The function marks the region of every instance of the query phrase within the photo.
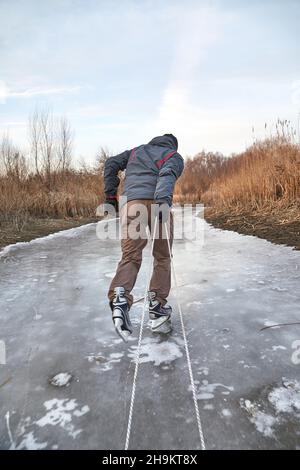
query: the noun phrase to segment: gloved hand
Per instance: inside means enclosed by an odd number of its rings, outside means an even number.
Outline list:
[[[117,215],[119,211],[119,206],[118,201],[116,197],[109,197],[109,195],[106,199],[104,204],[108,204],[113,206],[115,210],[116,214]],[[103,214],[106,215],[108,214],[106,210],[106,213]]]
[[[170,208],[169,204],[165,201],[161,200],[163,201],[155,201],[155,202],[158,206],[157,211],[158,209],[158,218],[160,223],[163,223],[168,222],[170,214]]]

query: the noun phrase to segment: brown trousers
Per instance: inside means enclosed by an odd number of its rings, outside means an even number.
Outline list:
[[[151,204],[155,203],[151,200],[131,200],[120,210],[122,238],[121,243],[122,257],[118,265],[116,274],[111,283],[108,294],[109,299],[112,300],[113,296],[113,289],[116,287],[124,287],[126,297],[131,308],[133,300],[131,292],[135,284],[136,280],[142,261],[142,252],[147,243],[146,230],[147,224],[153,237],[154,217],[151,217]],[[159,302],[165,305],[171,286],[171,268],[167,237],[162,238],[162,233],[166,234],[163,225],[160,221],[157,225],[157,233],[153,248],[154,263],[150,286],[150,291],[156,292],[156,296]],[[138,220],[135,204],[142,204],[145,208],[146,217],[142,222]],[[168,224],[168,230],[170,238],[170,245],[172,248],[173,236],[173,216],[170,212],[170,220]],[[138,231],[145,236],[136,238],[130,237],[130,232],[129,223],[131,228]]]

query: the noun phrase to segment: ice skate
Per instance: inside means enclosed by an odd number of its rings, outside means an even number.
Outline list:
[[[158,333],[162,333],[167,334],[172,330],[171,320],[171,316],[172,310],[171,306],[167,304],[163,307],[161,304],[156,298],[156,292],[148,292],[149,308],[149,323],[148,323],[150,327],[152,332]]]
[[[114,289],[114,297],[110,304],[112,312],[112,316],[114,324],[116,331],[121,338],[124,342],[128,342],[128,338],[132,333],[132,327],[129,316],[129,308],[127,300],[125,297],[125,289],[122,287],[118,287]]]

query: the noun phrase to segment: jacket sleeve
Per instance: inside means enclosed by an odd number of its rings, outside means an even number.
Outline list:
[[[105,191],[106,197],[111,197],[116,196],[118,187],[120,182],[118,175],[119,171],[124,171],[126,168],[131,151],[132,150],[127,150],[122,153],[111,157],[106,160],[105,164],[104,173]]]
[[[163,202],[167,202],[171,207],[172,203],[173,193],[176,180],[178,179],[182,172],[184,167],[184,161],[180,154],[176,153],[176,154],[169,158],[162,166],[159,171],[158,179],[154,196],[155,201]]]

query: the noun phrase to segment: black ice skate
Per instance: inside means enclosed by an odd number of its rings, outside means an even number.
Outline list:
[[[118,287],[114,289],[114,299],[110,302],[110,306],[112,311],[112,316],[115,328],[118,335],[122,338],[124,342],[127,342],[129,337],[132,333],[132,327],[129,316],[129,308],[127,300],[125,297],[125,289],[122,287]]]
[[[156,298],[156,292],[148,292],[149,308],[149,325],[152,331],[152,332],[163,333],[168,333],[172,330],[171,321],[171,316],[172,310],[171,306],[167,304],[163,307],[161,304]]]

